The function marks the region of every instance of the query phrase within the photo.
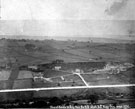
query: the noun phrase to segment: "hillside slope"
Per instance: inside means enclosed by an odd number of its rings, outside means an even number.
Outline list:
[[[71,62],[98,61],[132,61],[133,63],[135,56],[134,58],[135,50],[135,44],[125,43],[120,43],[122,44],[116,43],[94,43],[88,42],[70,41],[71,40],[66,41],[46,40],[41,41],[35,40],[13,40],[1,39],[0,42],[0,61],[1,65],[8,63],[8,64],[15,63],[16,59],[20,65],[28,64],[32,64],[49,63],[57,59],[61,59],[65,61],[66,62]]]

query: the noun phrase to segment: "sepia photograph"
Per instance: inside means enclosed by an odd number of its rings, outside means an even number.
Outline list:
[[[135,11],[135,0],[0,0],[0,108],[31,108],[38,109],[36,108],[53,109],[135,109]]]

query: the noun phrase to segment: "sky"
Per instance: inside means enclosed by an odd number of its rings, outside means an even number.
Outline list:
[[[134,37],[135,31],[135,12],[134,14],[135,6],[135,0],[1,0],[1,8],[0,15],[1,13],[0,28],[0,34],[3,35],[27,35],[27,37],[33,38],[36,36],[40,36],[37,38],[43,39],[47,36],[48,37],[67,36],[65,37],[71,36],[75,37],[80,36],[84,37],[88,36],[93,37],[111,37],[116,37],[114,38],[121,37]],[[11,36],[14,37],[16,36]],[[24,36],[19,36],[22,37]]]

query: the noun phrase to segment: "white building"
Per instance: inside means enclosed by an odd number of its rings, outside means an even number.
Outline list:
[[[61,66],[55,66],[54,69],[59,71],[61,68]]]
[[[37,70],[39,68],[37,66],[33,65],[29,66],[28,65],[28,69]]]
[[[75,72],[78,73],[84,73],[84,71],[80,69],[75,69]]]

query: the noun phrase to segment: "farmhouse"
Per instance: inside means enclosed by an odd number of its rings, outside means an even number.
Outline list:
[[[33,76],[34,82],[38,82],[43,80],[43,74],[41,73],[33,73]]]
[[[85,72],[81,69],[75,69],[75,72],[78,73],[82,73]]]
[[[27,67],[29,68],[27,69],[33,70],[37,70],[39,68],[35,65],[31,65]]]
[[[59,71],[61,68],[61,66],[55,66],[54,69]]]

